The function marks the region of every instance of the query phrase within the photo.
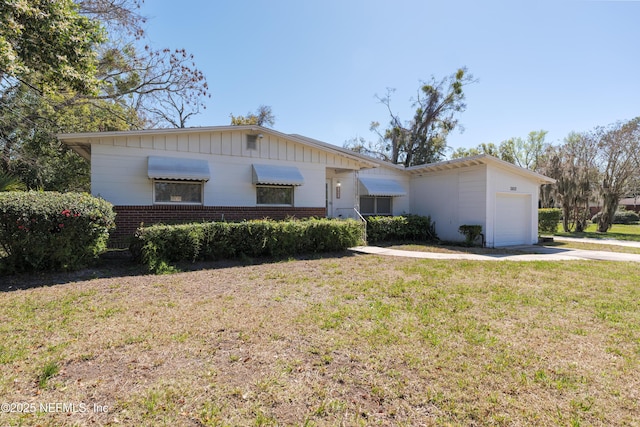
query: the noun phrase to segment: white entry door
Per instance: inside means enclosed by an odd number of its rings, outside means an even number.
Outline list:
[[[333,198],[332,183],[332,179],[326,179],[325,191],[326,203],[326,215],[329,219],[333,217]]]

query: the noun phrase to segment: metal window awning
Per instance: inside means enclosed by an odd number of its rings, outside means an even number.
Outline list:
[[[304,179],[297,167],[293,166],[272,165],[256,164],[252,164],[253,174],[253,184],[276,185],[288,185],[299,186],[304,184]]]
[[[389,178],[369,177],[359,177],[360,187],[360,195],[377,196],[406,196],[406,191],[398,181]]]
[[[154,156],[148,156],[148,177],[152,179],[186,180],[195,181],[208,181],[210,177],[209,163],[205,160],[177,158]]]

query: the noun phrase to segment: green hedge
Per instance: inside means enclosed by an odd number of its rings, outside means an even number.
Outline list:
[[[373,243],[389,241],[434,241],[438,239],[435,229],[435,225],[429,216],[408,215],[402,216],[375,216],[367,218],[367,239],[369,243]]]
[[[310,253],[342,251],[348,248],[362,243],[362,223],[352,220],[309,219],[284,221],[262,220],[248,221],[235,223],[227,222],[196,223],[176,225],[156,225],[139,229],[130,248],[134,257],[146,265],[152,271],[162,271],[168,264],[183,261],[213,260],[246,257],[257,257],[270,256],[279,257]]]
[[[86,266],[101,253],[105,251],[110,229],[114,227],[115,214],[110,203],[83,193],[29,192],[0,192],[0,246],[4,252],[0,267],[4,273],[44,270],[73,270]]]
[[[555,234],[558,228],[558,224],[561,219],[562,213],[562,209],[552,208],[543,208],[538,210],[538,234],[544,233],[549,234]]]
[[[620,209],[615,212],[614,219],[612,223],[615,224],[632,224],[640,221],[640,216],[638,213],[624,209]],[[592,223],[598,223],[602,214],[603,213],[599,212],[592,217]]]

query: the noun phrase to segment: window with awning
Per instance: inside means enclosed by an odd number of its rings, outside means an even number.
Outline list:
[[[210,177],[209,163],[205,160],[197,159],[192,159],[152,156],[148,156],[148,177],[151,179],[174,180],[195,181],[208,181]]]
[[[253,183],[261,185],[299,186],[304,184],[304,179],[298,168],[294,166],[271,165],[259,164],[252,164],[253,178]]]
[[[210,174],[209,165],[207,161],[199,159],[190,159],[154,156],[148,156],[148,177],[153,180],[153,201],[157,204],[203,204],[203,190],[204,182],[210,180]]]
[[[389,197],[406,196],[406,192],[401,183],[391,178],[373,177],[359,177],[360,187],[360,195],[380,197]]]

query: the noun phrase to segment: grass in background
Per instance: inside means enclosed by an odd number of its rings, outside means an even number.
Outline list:
[[[71,425],[297,425],[320,426],[347,425],[631,425],[637,421],[640,380],[640,294],[636,264],[605,262],[492,262],[419,260],[360,255],[247,266],[236,266],[169,275],[98,279],[0,294],[0,402],[69,402],[108,405],[107,413],[3,414],[3,423],[46,426]]]
[[[569,233],[565,233],[562,228],[562,224],[558,224],[558,229],[557,236],[581,238],[606,239],[612,239],[632,241],[640,241],[640,225],[636,224],[614,224],[607,233],[603,233],[597,232],[597,224],[589,224],[585,232],[579,233],[573,232]]]

